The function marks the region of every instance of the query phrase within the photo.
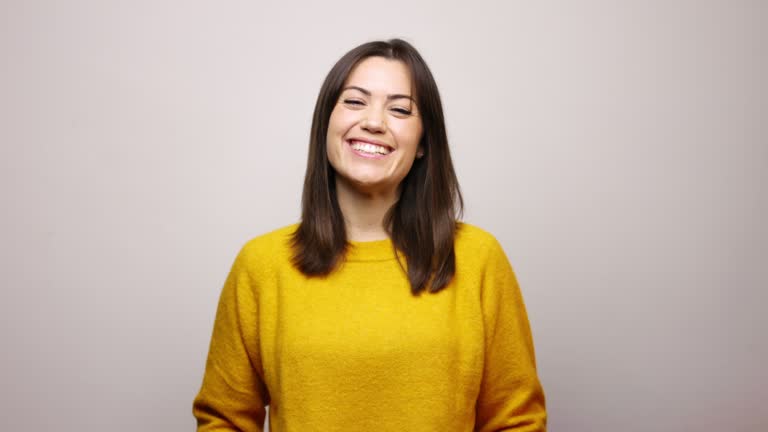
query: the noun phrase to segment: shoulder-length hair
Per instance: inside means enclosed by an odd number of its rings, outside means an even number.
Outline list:
[[[393,244],[406,258],[408,277],[413,295],[418,295],[425,290],[434,293],[446,287],[456,273],[454,242],[458,219],[463,212],[463,200],[450,155],[441,100],[436,83],[426,63],[414,47],[401,39],[365,43],[346,53],[332,68],[321,87],[314,110],[309,147],[309,153],[302,198],[302,220],[292,237],[293,263],[304,275],[321,276],[331,273],[342,260],[349,246],[343,218],[336,194],[335,172],[328,160],[326,139],[331,114],[340,96],[344,84],[354,67],[367,57],[382,57],[403,62],[410,71],[417,104],[423,125],[423,134],[420,142],[424,156],[415,160],[409,172],[401,183],[399,200],[389,210],[385,218],[384,227],[391,237]]]

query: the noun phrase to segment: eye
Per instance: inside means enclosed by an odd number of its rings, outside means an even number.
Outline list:
[[[390,110],[402,116],[408,116],[412,114],[413,113],[409,110],[404,108],[396,107],[394,108],[393,108]]]
[[[344,102],[343,103],[347,105],[360,106],[364,105],[364,102],[360,100],[356,99],[346,99],[342,101]]]

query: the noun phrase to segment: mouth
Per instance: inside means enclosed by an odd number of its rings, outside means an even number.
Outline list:
[[[378,159],[383,158],[395,151],[395,149],[383,143],[376,143],[366,140],[352,138],[347,140],[346,141],[352,151],[356,154],[362,157]]]

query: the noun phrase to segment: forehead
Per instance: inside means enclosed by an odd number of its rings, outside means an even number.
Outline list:
[[[370,57],[363,60],[355,66],[349,75],[344,86],[356,86],[364,88],[375,94],[379,93],[384,94],[401,94],[410,95],[412,92],[412,87],[411,74],[407,66],[403,61],[388,59],[381,57]]]

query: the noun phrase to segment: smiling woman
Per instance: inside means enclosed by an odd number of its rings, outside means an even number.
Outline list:
[[[293,235],[294,264],[306,274],[328,275],[343,258],[352,241],[391,240],[406,260],[411,288],[415,295],[426,289],[436,293],[448,284],[455,271],[454,242],[458,217],[464,205],[450,155],[441,102],[437,86],[425,61],[411,45],[401,40],[364,44],[348,52],[330,71],[320,91],[315,109],[303,201],[302,222]]]
[[[315,106],[302,204],[302,221],[250,240],[239,253],[222,290],[202,387],[193,404],[199,431],[222,430],[262,431],[268,405],[271,431],[544,431],[547,425],[544,395],[536,370],[534,349],[526,311],[514,272],[496,238],[477,227],[457,221],[463,203],[450,155],[439,93],[429,68],[416,50],[407,42],[395,40],[362,44],[341,58],[326,77]]]
[[[337,186],[350,190],[340,193],[344,195],[359,190],[367,194],[377,193],[387,195],[396,199],[398,186],[410,170],[419,148],[423,129],[417,106],[409,94],[411,90],[410,75],[406,66],[401,62],[380,57],[371,57],[364,60],[354,68],[340,97],[331,114],[326,141],[328,159],[336,174]]]

